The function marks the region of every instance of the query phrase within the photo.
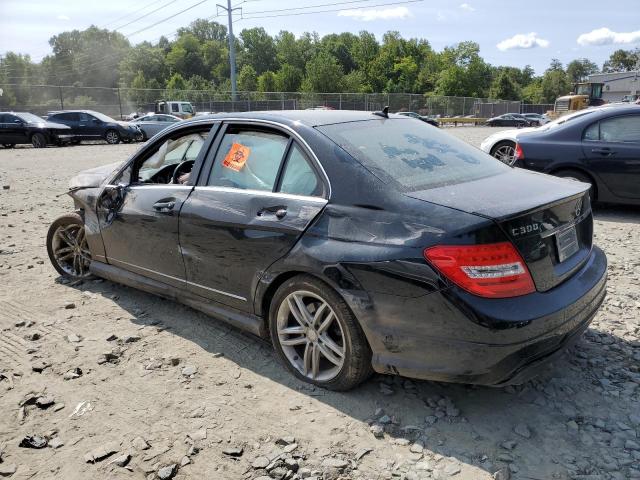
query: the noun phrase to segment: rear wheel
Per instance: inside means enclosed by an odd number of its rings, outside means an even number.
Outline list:
[[[91,260],[91,256],[86,237],[85,227],[82,217],[76,213],[69,213],[58,218],[50,225],[47,235],[47,251],[51,262],[55,269],[62,275],[74,279],[82,279],[90,277],[89,267]]]
[[[597,200],[597,195],[596,188],[592,179],[586,174],[577,170],[567,169],[565,170],[560,170],[552,174],[554,175],[563,178],[569,179],[586,183],[591,185],[589,192],[590,197],[593,202]]]
[[[272,301],[269,313],[269,323],[271,338],[278,356],[288,369],[299,379],[331,390],[349,390],[364,381],[371,373],[371,351],[364,335],[357,321],[342,298],[326,284],[308,275],[299,275],[285,282],[277,291]]]
[[[120,136],[118,132],[114,130],[108,130],[105,134],[105,140],[110,144],[118,144],[120,141]]]
[[[34,133],[31,138],[31,142],[34,148],[42,148],[46,147],[46,139],[44,135],[40,133]]]
[[[16,147],[15,146],[15,144],[10,143],[7,143],[3,144],[3,147],[8,149]]]
[[[511,141],[504,141],[498,143],[493,147],[491,151],[491,155],[506,164],[510,166],[514,165],[516,161],[516,156],[515,143]]]

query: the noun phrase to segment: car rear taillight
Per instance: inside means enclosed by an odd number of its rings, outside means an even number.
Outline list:
[[[516,143],[515,148],[515,153],[514,155],[516,160],[524,160],[524,153],[520,144],[518,143]]]
[[[535,287],[533,281],[524,261],[515,248],[509,241],[500,243],[473,245],[447,245],[430,247],[424,250],[424,257],[446,277],[458,286],[471,293],[485,298],[503,298],[519,296],[535,292]]]

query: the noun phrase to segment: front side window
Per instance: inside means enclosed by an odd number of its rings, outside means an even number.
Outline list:
[[[192,169],[190,168],[197,157],[208,136],[208,130],[199,132],[191,132],[175,138],[168,139],[162,142],[155,151],[140,164],[137,170],[137,183],[148,184],[166,184],[171,183],[176,167],[183,162],[190,162],[190,165],[185,166],[184,173],[187,173]],[[189,180],[188,176],[183,178],[179,183],[185,183]]]
[[[424,123],[397,118],[386,120],[367,120],[316,127],[330,139],[345,150],[382,181],[389,184],[395,184],[400,191],[414,191],[467,182],[504,173],[511,169],[503,163],[458,139]]]
[[[584,140],[591,141],[597,141],[599,140],[600,132],[600,124],[599,122],[595,122],[585,129],[583,136]]]
[[[272,191],[274,186],[279,169],[288,144],[288,137],[272,131],[251,129],[236,127],[229,127],[223,138],[216,154],[213,167],[207,183],[211,186],[220,186],[247,189]]]
[[[184,112],[191,113],[193,112],[191,104],[187,103],[182,103],[181,105],[183,113]]]
[[[608,119],[600,121],[600,140],[604,142],[627,143],[640,143],[640,115],[630,115]]]
[[[171,111],[174,112],[179,112],[179,104],[175,103],[174,103],[172,104],[171,105]]]

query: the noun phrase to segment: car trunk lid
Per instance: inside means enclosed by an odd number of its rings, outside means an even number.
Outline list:
[[[408,196],[492,219],[496,222],[515,246],[525,261],[538,291],[549,290],[569,277],[586,261],[592,246],[593,223],[587,184],[516,169],[506,173],[459,184],[406,193]]]

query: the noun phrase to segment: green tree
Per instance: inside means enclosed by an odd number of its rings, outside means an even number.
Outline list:
[[[242,65],[247,64],[252,66],[259,75],[269,70],[273,71],[277,69],[276,47],[274,39],[261,26],[256,28],[244,29],[240,34],[240,39],[242,40],[243,46],[240,57]]]
[[[187,88],[187,84],[183,76],[179,73],[174,73],[167,82],[166,87],[169,90],[184,90]]]
[[[257,75],[255,69],[250,65],[244,65],[240,71],[238,77],[238,89],[241,91],[256,91],[258,83]]]
[[[343,71],[336,58],[324,51],[320,51],[317,55],[308,62],[306,66],[306,76],[303,82],[302,88],[304,91],[321,93],[332,92],[336,92],[340,91],[340,87],[343,76]]]
[[[271,71],[267,71],[259,75],[257,85],[258,91],[263,92],[273,92],[277,90],[276,85],[276,75]]]
[[[179,37],[172,45],[171,49],[166,57],[166,63],[172,72],[178,72],[186,77],[190,77],[194,75],[199,75],[205,77],[209,76],[208,68],[205,64],[200,41],[192,34],[188,33]]]
[[[553,103],[557,97],[568,94],[571,90],[571,86],[566,73],[562,67],[562,64],[556,59],[552,59],[550,67],[545,72],[542,78],[541,86],[542,92],[542,99],[544,103]]]
[[[618,72],[632,71],[637,68],[640,61],[640,49],[636,49],[635,51],[619,49],[612,53],[607,61],[603,65],[602,71],[605,73]]]
[[[586,58],[574,60],[568,64],[566,69],[567,73],[568,80],[573,83],[587,80],[588,76],[592,74],[597,73],[599,70],[597,65]]]
[[[297,67],[287,64],[283,64],[280,70],[276,74],[276,90],[286,92],[297,92],[300,88],[303,78],[303,71]]]
[[[514,100],[521,100],[521,92],[519,86],[514,79],[512,73],[505,71],[501,71],[493,82],[490,91],[490,97],[495,99]]]
[[[194,36],[202,43],[209,41],[222,42],[220,43],[227,42],[227,27],[217,22],[204,19],[196,19],[187,27],[182,27],[177,30],[178,36],[181,36],[189,34]]]

